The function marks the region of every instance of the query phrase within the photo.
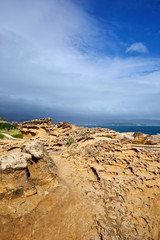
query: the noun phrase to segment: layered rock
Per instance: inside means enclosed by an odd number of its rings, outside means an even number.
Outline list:
[[[42,135],[46,136],[48,129],[51,125],[52,121],[52,118],[44,118],[40,119],[37,119],[29,121],[24,122],[19,125],[19,129],[22,133],[24,137],[24,138],[28,138],[33,137],[38,135]]]
[[[43,118],[39,119],[36,119],[28,121],[23,122],[21,125],[24,127],[25,126],[26,126],[30,125],[28,126],[33,125],[51,125],[53,119],[51,118]]]

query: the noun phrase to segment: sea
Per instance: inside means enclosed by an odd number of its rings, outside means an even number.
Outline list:
[[[102,128],[108,128],[113,130],[117,132],[141,132],[145,134],[154,135],[160,135],[160,126],[119,126],[115,125],[117,126],[99,125],[78,125],[81,126],[91,128],[97,128],[95,127]]]

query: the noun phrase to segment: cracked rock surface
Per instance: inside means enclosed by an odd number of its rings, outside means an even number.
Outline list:
[[[1,195],[0,214],[0,239],[5,240],[11,239],[12,240],[38,240],[59,240],[63,239],[68,240],[136,240],[160,240],[160,145],[153,146],[147,145],[126,144],[119,138],[119,134],[111,130],[96,128],[92,129],[73,126],[67,123],[49,126],[49,131],[42,135],[38,134],[28,142],[23,140],[19,142],[0,140],[1,154],[1,176],[0,189],[3,194]],[[23,188],[23,193],[13,194],[13,185],[17,189]],[[6,160],[6,154],[11,152],[10,157],[15,160]],[[3,180],[5,176],[10,176],[9,181]],[[71,138],[73,140],[71,145],[67,144]],[[25,154],[26,160],[22,160],[22,154]],[[19,160],[14,156],[19,153]],[[25,167],[16,168],[21,165]],[[11,166],[17,166],[11,169]],[[17,181],[14,180],[18,177]]]

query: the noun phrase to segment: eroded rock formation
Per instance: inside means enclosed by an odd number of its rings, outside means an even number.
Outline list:
[[[50,125],[50,130],[44,135],[37,134],[29,141],[10,142],[6,140],[0,141],[1,153],[1,188],[6,190],[1,200],[0,209],[0,240],[24,240],[28,239],[33,240],[59,240],[63,239],[90,240],[160,240],[160,152],[159,137],[155,136],[151,137],[143,135],[145,141],[157,141],[156,145],[133,144],[134,138],[133,133],[123,135],[108,129],[75,127],[67,123],[58,123],[60,124]],[[23,184],[23,193],[15,196],[13,189],[18,190]],[[35,190],[32,194],[24,194],[30,189]],[[8,183],[5,179],[3,174],[8,174]],[[4,172],[8,169],[12,169],[12,172]],[[14,181],[14,176],[18,176],[18,180]],[[123,141],[124,137],[130,141]],[[11,180],[15,182],[10,185]],[[5,188],[3,179],[5,180]]]
[[[1,156],[0,159],[0,189],[1,189],[0,194],[1,198],[12,198],[23,195],[28,196],[37,193],[36,186],[37,185],[45,184],[56,178],[56,174],[57,168],[53,161],[45,150],[42,144],[36,140],[28,141],[23,143],[20,147],[23,152],[17,151],[13,152],[9,154]]]
[[[27,171],[27,165],[28,167],[27,161],[31,160],[31,156],[32,155],[24,153],[16,152],[10,154],[0,157],[0,171],[1,177],[0,175],[1,180],[0,185],[1,183],[0,190],[0,198],[13,198],[19,196],[26,195],[31,195],[37,192],[33,184],[29,181],[28,182]]]
[[[29,121],[24,122],[19,125],[19,129],[22,133],[25,138],[29,138],[37,135],[43,135],[45,136],[47,132],[50,127],[52,122],[52,118],[44,118],[40,119],[37,119]]]
[[[21,124],[23,127],[26,126],[30,125],[28,126],[33,125],[51,125],[53,119],[51,118],[43,118],[39,119],[35,119],[30,121],[26,121]]]

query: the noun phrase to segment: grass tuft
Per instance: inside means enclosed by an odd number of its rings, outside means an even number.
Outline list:
[[[22,139],[23,137],[22,133],[16,133],[18,134],[13,134],[12,137],[17,138],[18,138]]]
[[[71,146],[71,145],[74,141],[74,137],[73,139],[72,137],[68,139],[67,144],[68,147]]]
[[[4,135],[2,134],[0,134],[0,139],[4,139]]]
[[[114,138],[110,135],[97,135],[97,137],[103,137],[112,138],[110,139]]]
[[[81,133],[80,136],[87,136],[89,134],[85,133]]]

